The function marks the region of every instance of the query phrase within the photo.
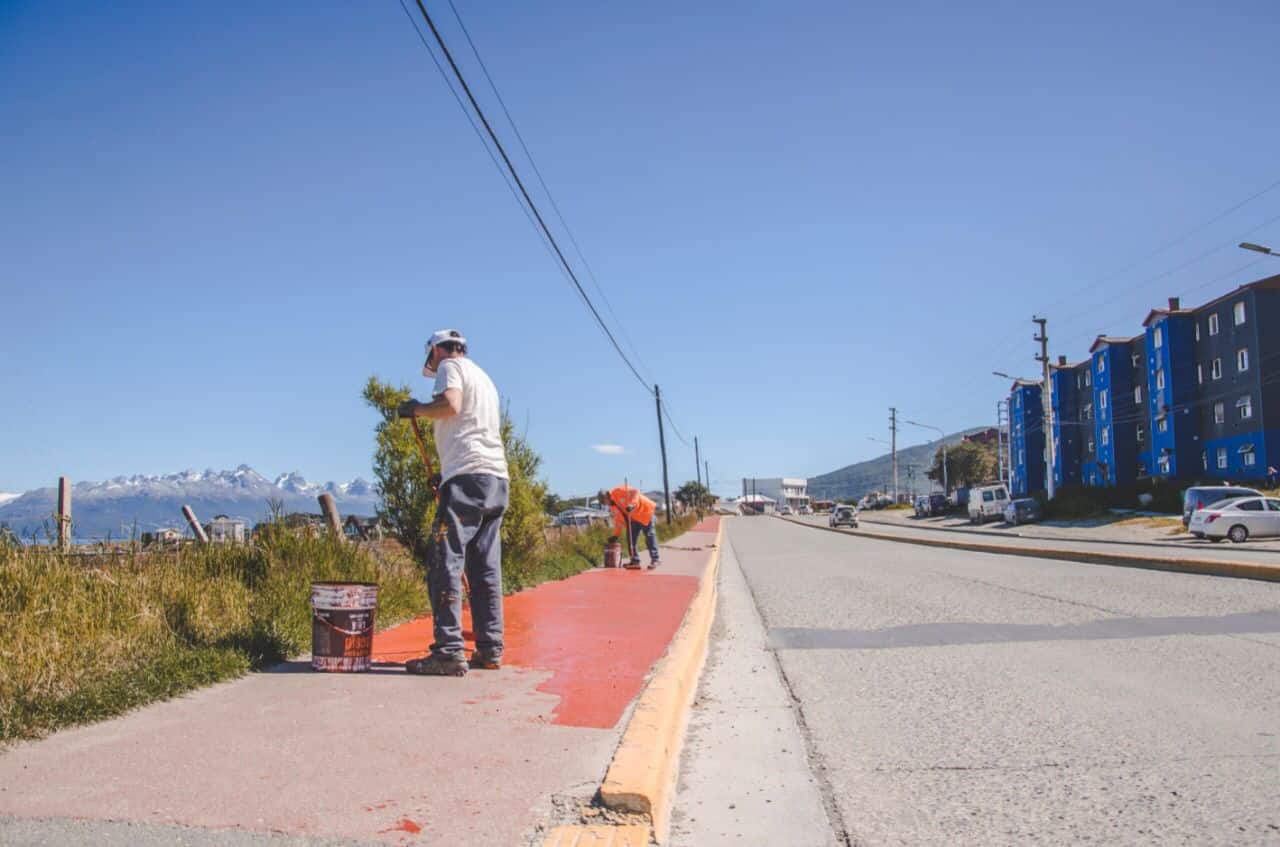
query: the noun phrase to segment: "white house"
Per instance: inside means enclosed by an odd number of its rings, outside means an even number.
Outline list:
[[[807,480],[803,478],[743,478],[743,495],[762,495],[781,505],[785,503],[795,511],[810,504],[810,498],[807,493]]]
[[[245,521],[230,518],[225,515],[217,515],[206,528],[210,543],[218,544],[235,543],[245,543]]]

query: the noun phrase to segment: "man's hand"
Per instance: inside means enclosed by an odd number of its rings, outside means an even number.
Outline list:
[[[419,405],[417,401],[410,399],[398,405],[396,412],[396,420],[414,418],[416,410]]]

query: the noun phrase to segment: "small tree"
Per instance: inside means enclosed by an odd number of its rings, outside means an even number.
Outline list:
[[[410,422],[395,419],[396,408],[411,397],[408,386],[394,387],[370,376],[362,396],[382,417],[376,428],[374,470],[382,500],[379,516],[389,533],[403,544],[418,563],[425,568],[432,523],[436,508],[436,497],[416,445]],[[532,560],[543,541],[543,506],[546,488],[536,477],[541,459],[516,432],[509,417],[504,410],[501,427],[510,479],[508,507],[503,519],[502,534],[504,573]],[[434,463],[438,461],[432,426],[421,426],[425,446]]]
[[[675,498],[687,508],[700,509],[709,509],[713,505],[714,499],[708,489],[697,481],[688,481],[674,492]]]
[[[997,462],[994,447],[973,442],[966,441],[946,447],[946,481],[951,486],[966,486],[989,479],[994,478],[997,472]],[[935,454],[933,464],[926,474],[929,479],[940,482],[944,480],[943,467],[943,451],[941,447]]]

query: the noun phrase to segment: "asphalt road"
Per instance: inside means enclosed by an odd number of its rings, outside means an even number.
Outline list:
[[[1280,844],[1280,584],[935,549],[824,532],[765,517],[731,520],[725,537],[747,580],[793,705],[809,763],[839,842],[858,845],[1131,844]],[[723,744],[718,755],[729,758],[741,751]]]
[[[1273,566],[1280,565],[1280,560],[1271,542],[1262,543],[1250,542],[1244,544],[1216,543],[1195,539],[1172,543],[1144,544],[1118,543],[1112,540],[1084,541],[1019,535],[1010,530],[1000,532],[987,529],[974,532],[957,528],[940,529],[930,525],[917,526],[878,517],[879,513],[874,517],[860,516],[860,529],[870,532],[910,537],[940,538],[949,536],[956,539],[1012,547],[1051,548],[1087,552],[1114,553],[1154,557],[1171,560],[1199,560],[1241,562]],[[826,514],[783,519],[791,521],[826,527],[830,519]],[[841,532],[857,532],[842,527]]]

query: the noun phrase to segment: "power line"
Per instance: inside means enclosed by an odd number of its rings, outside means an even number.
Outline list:
[[[538,227],[553,249],[556,257],[597,324],[604,333],[620,357],[647,393],[654,393],[624,351],[586,292],[520,177],[508,154],[476,99],[429,13],[421,0],[414,1],[467,99],[510,174],[526,204],[536,219]]]
[[[546,197],[595,289],[599,294],[611,318],[643,369],[650,372],[637,346],[626,331],[625,325],[618,316],[560,209],[536,162],[473,40],[453,0],[448,0],[451,10],[490,88],[498,102]]]

